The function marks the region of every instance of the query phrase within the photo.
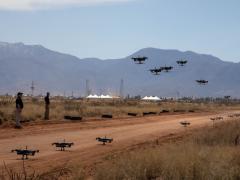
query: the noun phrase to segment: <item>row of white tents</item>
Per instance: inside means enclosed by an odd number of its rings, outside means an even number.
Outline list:
[[[108,95],[101,95],[99,96],[95,94],[96,95],[90,95],[85,98],[90,99],[111,99],[118,98],[120,97],[115,97]],[[155,96],[144,96],[146,97],[142,98],[142,100],[151,101],[160,101],[161,99],[159,97]]]
[[[99,96],[95,94],[96,95],[90,95],[85,98],[92,99],[111,99],[116,98],[109,95],[101,95]]]

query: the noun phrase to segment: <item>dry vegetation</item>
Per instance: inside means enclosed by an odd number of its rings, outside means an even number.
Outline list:
[[[209,111],[233,109],[239,109],[239,103],[227,103],[199,102],[189,102],[185,101],[179,102],[175,101],[153,102],[147,102],[136,100],[122,100],[118,99],[112,100],[88,100],[84,99],[78,100],[74,100],[59,98],[52,98],[51,101],[50,112],[50,116],[51,120],[55,121],[63,120],[64,115],[76,116],[80,116],[86,118],[99,118],[103,114],[111,114],[115,117],[126,117],[128,113],[136,113],[141,117],[143,112],[154,112],[159,113],[163,110],[167,110],[171,112],[170,113],[176,110],[179,111],[189,112],[190,111],[198,112],[203,111]],[[41,121],[44,116],[44,102],[42,98],[23,97],[24,104],[23,117],[23,121]],[[8,96],[0,96],[0,124],[10,125],[14,123],[15,115],[14,116],[15,106],[15,98]]]
[[[116,180],[120,179],[143,180],[153,179],[166,180],[171,179],[178,180],[182,179],[191,180],[220,180],[224,179],[229,180],[236,180],[240,179],[240,139],[237,140],[237,145],[235,140],[240,134],[240,124],[239,120],[219,123],[213,128],[210,127],[199,130],[188,137],[185,137],[181,142],[170,143],[152,148],[147,148],[147,150],[139,150],[119,156],[119,157],[109,161],[98,167],[95,179],[102,180]]]
[[[115,180],[126,179],[137,180],[153,179],[166,180],[171,179],[180,180],[206,180],[225,179],[240,180],[240,119],[228,120],[224,122],[219,122],[213,127],[208,127],[197,130],[182,139],[175,142],[168,143],[146,147],[112,156],[112,155],[105,158],[103,163],[97,165],[93,178],[99,180]],[[157,103],[149,102],[143,102],[135,100],[118,100],[96,101],[57,99],[52,99],[51,108],[51,118],[55,120],[62,120],[64,115],[77,115],[87,117],[99,117],[103,113],[110,113],[117,117],[126,116],[127,112],[140,113],[148,111],[159,112],[165,109],[171,112],[175,110],[183,110],[185,111],[194,110],[194,112],[205,111],[215,111],[231,109],[239,109],[239,105],[229,103],[195,102],[177,102],[169,101]],[[0,179],[22,180],[27,179],[37,180],[44,179],[84,179],[84,173],[82,168],[75,167],[67,168],[61,168],[54,171],[38,174],[33,171],[25,171],[24,166],[22,171],[16,171],[5,166],[0,173]],[[24,98],[25,106],[23,114],[24,120],[39,121],[43,120],[44,107],[44,103],[42,99]],[[15,99],[8,97],[1,97],[0,106],[0,120],[2,124],[9,124],[13,123],[14,117],[14,103]]]
[[[175,141],[162,144],[155,144],[156,142],[150,146],[144,146],[144,148],[139,148],[135,149],[130,152],[125,152],[118,154],[108,156],[104,158],[104,162],[97,165],[95,175],[91,177],[91,179],[102,180],[151,180],[155,179],[164,180],[230,180],[240,180],[240,138],[236,142],[236,137],[239,138],[240,132],[240,123],[239,119],[224,122],[220,122],[214,127],[207,127],[187,133],[184,137]],[[82,167],[65,167],[41,174],[37,174],[33,171],[26,171],[23,165],[23,170],[17,171],[5,167],[0,173],[0,179],[7,180],[9,179],[14,180],[38,180],[71,179],[75,180],[87,179],[88,175],[84,175],[84,171]]]
[[[28,167],[26,167],[25,162],[25,160],[23,160],[21,170],[15,170],[17,169],[7,167],[5,164],[0,173],[0,179],[3,180],[64,180],[69,179],[70,176],[72,176],[72,171],[68,168],[64,166],[60,168],[54,169],[54,170],[39,174],[32,168]],[[79,173],[78,179],[80,180],[83,179],[83,175],[82,177]]]

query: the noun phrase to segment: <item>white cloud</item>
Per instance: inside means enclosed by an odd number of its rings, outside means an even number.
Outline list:
[[[132,0],[0,0],[0,9],[5,10],[35,10],[44,9],[55,8],[59,8],[67,6],[86,6],[99,4],[106,3],[125,2],[130,1]]]

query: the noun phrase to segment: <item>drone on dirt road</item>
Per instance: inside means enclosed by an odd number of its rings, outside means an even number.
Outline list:
[[[28,150],[27,147],[27,145],[25,149],[16,149],[12,150],[12,152],[16,152],[18,154],[16,155],[21,155],[22,156],[22,160],[27,159],[28,159],[28,156],[33,156],[37,153],[39,153],[39,150]]]
[[[213,122],[213,126],[214,128],[215,121],[223,120],[224,118],[220,116],[216,117],[213,117],[209,119]]]
[[[103,143],[104,146],[106,143],[110,143],[114,140],[111,138],[107,138],[106,136],[102,138],[101,137],[97,137],[96,140]]]
[[[64,142],[55,142],[51,144],[56,146],[56,148],[60,148],[60,151],[65,151],[65,148],[72,148],[70,147],[74,145],[74,143],[72,142],[65,142],[65,140],[62,141]]]
[[[179,123],[185,127],[189,126],[191,123],[187,121],[182,121]]]

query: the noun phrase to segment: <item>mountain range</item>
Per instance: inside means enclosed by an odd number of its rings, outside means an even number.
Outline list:
[[[74,56],[50,50],[40,45],[26,45],[22,43],[10,43],[0,42],[0,94],[14,94],[18,91],[22,91],[28,95],[31,91],[31,83],[34,82],[34,95],[43,94],[48,91],[56,95],[71,95],[72,93],[76,96],[86,96],[86,80],[92,94],[102,94],[119,95],[121,78],[123,81],[123,92],[125,96],[129,94],[130,96],[141,95],[141,96],[150,95],[165,97],[193,96],[196,97],[220,97],[228,95],[235,97],[240,97],[240,63],[227,62],[211,55],[200,54],[190,51],[183,52],[176,50],[167,50],[152,48],[144,48],[126,57],[119,59],[111,59],[103,60],[95,58],[91,58],[81,59]],[[158,76],[152,75],[149,69],[156,67],[165,66],[174,66],[172,71],[168,73],[162,73]],[[144,64],[135,64],[131,58],[136,56],[147,56],[148,58]],[[185,59],[189,61],[183,68],[175,62],[181,59]],[[196,79],[205,79],[210,82],[206,85],[200,85],[196,83]]]

